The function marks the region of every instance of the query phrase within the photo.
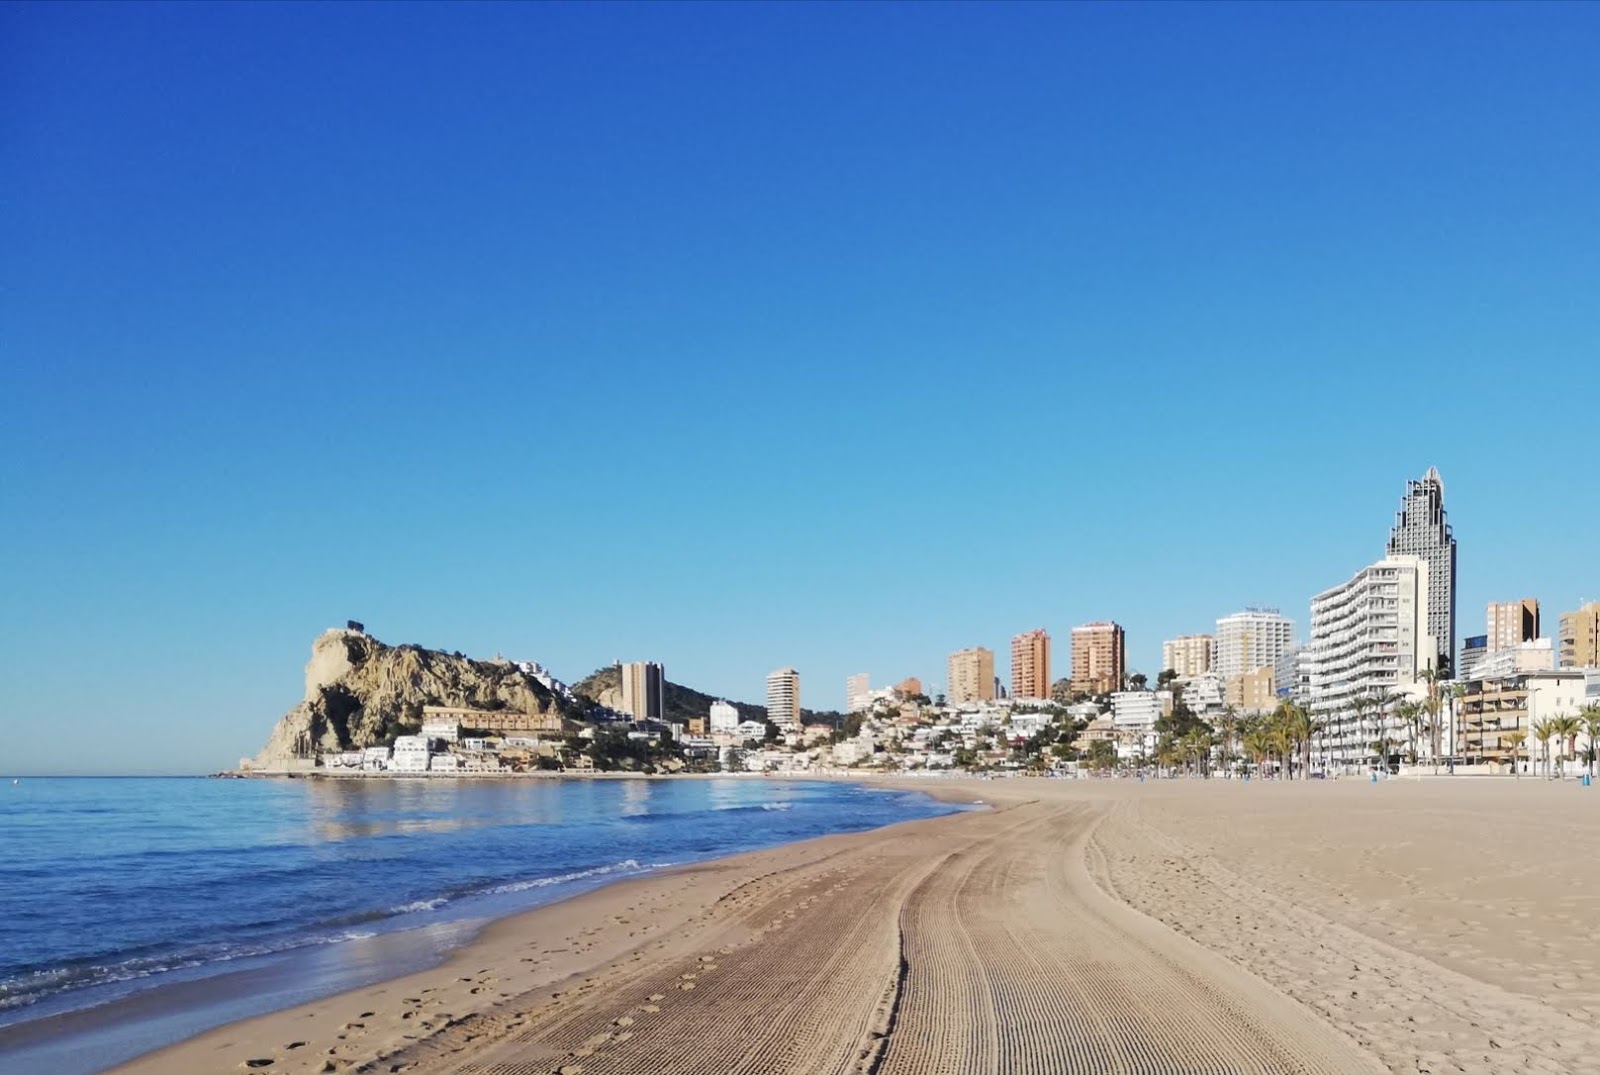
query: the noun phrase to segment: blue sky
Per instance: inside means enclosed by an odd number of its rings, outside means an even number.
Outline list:
[[[536,659],[572,680],[613,659],[662,659],[672,680],[758,702],[768,669],[798,666],[807,706],[839,706],[847,673],[942,680],[946,653],[1042,624],[1056,636],[1059,673],[1072,624],[1111,617],[1126,625],[1133,666],[1155,673],[1162,641],[1251,603],[1281,606],[1304,632],[1308,597],[1379,556],[1406,479],[1438,465],[1459,539],[1462,633],[1476,633],[1484,601],[1533,594],[1553,613],[1600,594],[1591,452],[1600,364],[1600,9],[1583,5],[720,6],[22,5],[0,9],[0,268],[0,530],[0,771],[203,771],[234,763],[298,697],[311,638],[352,616],[385,640]]]

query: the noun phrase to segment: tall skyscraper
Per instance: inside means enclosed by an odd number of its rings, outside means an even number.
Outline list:
[[[1011,697],[1021,699],[1048,699],[1050,695],[1050,637],[1044,629],[1040,628],[1017,634],[1011,641]]]
[[[798,731],[801,725],[800,678],[796,669],[789,667],[772,671],[767,678],[767,711],[769,720],[783,731]]]
[[[867,709],[870,705],[870,678],[868,673],[863,672],[849,676],[847,680],[846,689],[847,713],[855,713]]]
[[[1571,612],[1562,614],[1560,618],[1558,665],[1563,668],[1600,666],[1600,602],[1590,602]]]
[[[1110,621],[1096,621],[1073,628],[1071,634],[1071,669],[1070,686],[1072,690],[1096,694],[1121,690],[1125,676],[1125,634],[1122,626]]]
[[[1486,617],[1487,649],[1491,652],[1514,649],[1523,642],[1532,641],[1540,636],[1540,614],[1538,601],[1533,598],[1525,598],[1519,601],[1495,602],[1487,604]]]
[[[652,662],[629,662],[620,664],[621,681],[622,709],[636,721],[649,720],[662,720],[664,712],[664,669],[661,664]]]
[[[1457,545],[1445,511],[1443,482],[1436,467],[1430,467],[1423,478],[1410,481],[1387,546],[1389,556],[1408,555],[1421,556],[1428,564],[1428,631],[1440,649],[1433,667],[1455,669]]]
[[[1225,681],[1255,671],[1264,666],[1275,666],[1284,653],[1293,646],[1293,623],[1276,609],[1252,607],[1217,620],[1213,668]]]
[[[948,700],[952,703],[958,703],[993,700],[995,696],[994,665],[994,656],[992,651],[984,647],[971,647],[951,654],[948,659]]]
[[[1171,670],[1184,679],[1205,674],[1213,670],[1214,658],[1214,637],[1206,634],[1184,635],[1163,643],[1163,671]]]

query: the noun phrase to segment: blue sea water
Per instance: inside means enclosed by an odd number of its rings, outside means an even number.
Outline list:
[[[918,793],[833,783],[739,778],[692,780],[263,780],[32,778],[0,786],[0,1051],[28,1044],[31,1070],[89,1071],[215,1024],[427,966],[490,919],[621,879],[703,859],[836,832],[855,831],[955,810]],[[86,1008],[127,1005],[144,992],[189,986],[252,973],[249,988],[211,991],[229,1003],[176,1004],[178,1018],[132,1020],[139,1032],[115,1033],[115,1019],[96,1022],[93,1048],[37,1051],[39,1035],[22,1031]]]

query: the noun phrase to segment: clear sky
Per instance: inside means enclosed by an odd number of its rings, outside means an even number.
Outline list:
[[[942,682],[947,652],[978,643],[1005,654],[1014,632],[1045,625],[1064,671],[1071,625],[1106,617],[1126,625],[1133,667],[1157,672],[1162,641],[1251,603],[1281,606],[1305,632],[1308,597],[1379,557],[1406,480],[1437,464],[1459,540],[1461,633],[1478,633],[1485,600],[1536,595],[1553,614],[1600,593],[1596,443],[1600,354],[1600,8],[1594,5],[516,6],[10,4],[0,9],[0,653],[0,771],[204,771],[234,764],[298,698],[312,637],[352,616],[382,639],[538,660],[570,680],[614,659],[661,659],[675,682],[758,702],[769,669],[798,666],[808,707],[839,707],[847,673]]]

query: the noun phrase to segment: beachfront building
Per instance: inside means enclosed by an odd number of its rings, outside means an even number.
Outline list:
[[[1214,637],[1207,634],[1191,634],[1163,642],[1163,671],[1173,671],[1179,679],[1188,679],[1212,671],[1214,656]]]
[[[420,735],[396,737],[393,747],[393,752],[389,766],[390,771],[401,773],[420,773],[428,771],[429,753],[429,741]]]
[[[1430,565],[1421,556],[1390,556],[1357,572],[1351,579],[1312,598],[1309,673],[1310,703],[1314,717],[1325,725],[1315,745],[1322,764],[1343,769],[1363,768],[1381,754],[1392,756],[1405,736],[1395,709],[1400,699],[1426,696],[1418,674],[1437,665],[1440,649],[1428,630]]]
[[[1011,641],[1011,685],[1010,696],[1014,699],[1048,699],[1050,695],[1050,636],[1042,627],[1015,635]]]
[[[870,675],[864,672],[848,676],[846,684],[846,713],[853,713],[861,712],[869,707],[871,703]]]
[[[1410,480],[1385,551],[1390,557],[1417,556],[1427,563],[1427,594],[1426,629],[1437,648],[1437,655],[1427,665],[1447,671],[1455,669],[1457,545],[1445,511],[1443,483],[1437,468],[1431,466],[1422,479]]]
[[[992,650],[980,646],[963,649],[949,655],[947,662],[948,678],[948,699],[953,704],[959,704],[983,701],[991,701],[995,698],[994,655]]]
[[[1208,721],[1221,714],[1225,707],[1226,685],[1218,673],[1212,671],[1193,677],[1177,686],[1181,686],[1181,698],[1186,708],[1196,716]]]
[[[1218,619],[1216,625],[1213,667],[1225,682],[1264,667],[1273,668],[1284,653],[1293,646],[1293,623],[1275,608],[1249,607],[1244,610]]]
[[[1514,648],[1523,643],[1538,639],[1540,632],[1540,613],[1538,600],[1532,597],[1514,601],[1488,603],[1486,607],[1486,646],[1490,653]]]
[[[655,662],[628,662],[620,664],[621,680],[621,706],[623,711],[635,721],[661,721],[664,715],[665,678],[663,665]]]
[[[1121,690],[1126,675],[1125,640],[1124,628],[1112,621],[1096,621],[1073,628],[1071,632],[1071,663],[1070,688],[1073,692],[1099,694]]]
[[[1156,749],[1155,723],[1163,714],[1162,704],[1155,691],[1126,691],[1111,693],[1112,723],[1118,732],[1117,753],[1120,761],[1153,756]]]
[[[790,666],[772,671],[766,678],[768,719],[783,732],[798,732],[801,727],[800,677],[798,671]]]
[[[1539,761],[1544,747],[1533,734],[1534,725],[1553,717],[1578,716],[1589,701],[1591,690],[1600,692],[1600,673],[1584,669],[1558,669],[1546,668],[1480,676],[1457,684],[1461,691],[1455,698],[1455,752],[1465,765],[1510,765],[1513,759],[1508,733],[1522,731],[1524,740],[1516,750],[1517,766],[1527,772]],[[1550,758],[1555,759],[1566,745],[1549,742]]]
[[[738,709],[729,702],[720,699],[713,702],[709,708],[709,726],[712,734],[730,734],[735,732],[740,721],[740,715]]]
[[[1588,603],[1573,611],[1561,614],[1559,622],[1559,666],[1563,668],[1600,667],[1600,601]]]

